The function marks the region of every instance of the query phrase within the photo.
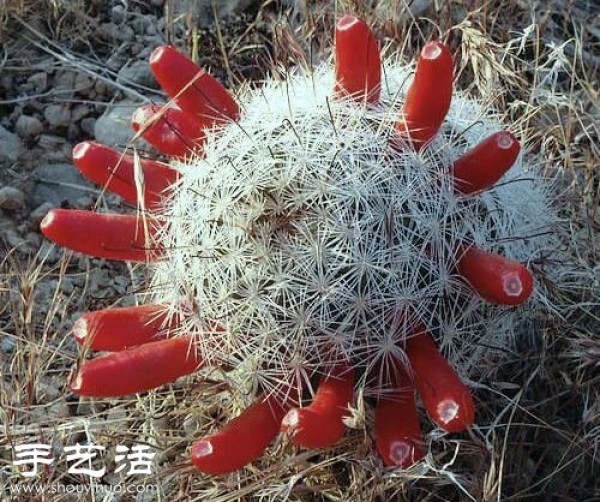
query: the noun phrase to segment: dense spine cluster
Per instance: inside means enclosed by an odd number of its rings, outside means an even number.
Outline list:
[[[260,397],[224,428],[192,445],[192,460],[200,470],[216,475],[231,472],[258,458],[281,429],[298,447],[317,448],[332,446],[344,435],[344,420],[357,386],[374,401],[376,447],[385,464],[406,468],[423,458],[425,451],[415,399],[415,390],[432,422],[447,432],[462,432],[474,422],[475,408],[471,394],[459,375],[468,374],[480,340],[507,345],[519,321],[519,306],[539,296],[528,263],[551,244],[551,238],[534,230],[552,221],[544,182],[524,165],[518,140],[476,102],[453,94],[453,62],[446,45],[433,41],[423,47],[411,82],[411,69],[393,61],[381,63],[377,41],[366,24],[354,16],[343,16],[336,28],[334,72],[323,66],[310,74],[291,75],[285,84],[267,81],[260,89],[241,89],[235,100],[216,80],[170,47],[159,47],[151,57],[152,72],[173,101],[165,106],[142,107],[133,115],[132,126],[159,151],[173,158],[170,164],[123,154],[91,141],[76,146],[73,157],[80,172],[143,210],[137,215],[114,215],[55,209],[41,222],[44,234],[57,243],[92,256],[149,263],[155,277],[145,305],[86,313],[75,325],[74,336],[83,346],[113,353],[84,363],[70,387],[80,395],[107,397],[146,391],[207,366],[230,367],[233,381]],[[510,179],[500,182],[510,168]]]

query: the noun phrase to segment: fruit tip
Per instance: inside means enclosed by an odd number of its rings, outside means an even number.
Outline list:
[[[356,16],[349,14],[345,14],[339,21],[337,25],[337,29],[340,30],[345,30],[349,29],[360,21],[359,20]]]
[[[208,456],[212,454],[214,450],[213,446],[210,440],[200,440],[193,445],[192,452],[192,456],[195,458],[203,458]]]

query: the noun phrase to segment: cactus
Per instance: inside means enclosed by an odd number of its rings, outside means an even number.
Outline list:
[[[55,210],[41,223],[44,235],[58,243],[93,256],[146,262],[154,275],[145,306],[87,313],[74,329],[78,342],[115,353],[84,363],[71,388],[84,395],[110,396],[146,390],[205,366],[223,366],[239,387],[260,396],[253,405],[218,432],[197,442],[191,450],[195,466],[210,474],[230,472],[257,458],[282,428],[298,446],[329,447],[340,438],[353,387],[375,402],[377,447],[385,464],[407,468],[425,454],[415,406],[415,388],[432,420],[449,433],[464,431],[475,421],[476,409],[465,379],[477,377],[477,361],[488,346],[507,347],[532,308],[549,303],[529,264],[556,245],[552,233],[544,231],[554,225],[551,184],[538,174],[493,110],[453,90],[452,55],[442,42],[430,42],[422,49],[413,78],[413,68],[390,58],[381,65],[378,45],[366,23],[347,15],[337,24],[334,71],[328,63],[309,73],[291,73],[285,83],[268,80],[259,90],[244,85],[233,98],[217,81],[170,47],[157,48],[150,59],[154,74],[173,102],[163,107],[144,107],[134,114],[133,127],[163,153],[174,157],[170,164],[120,154],[94,142],[75,147],[75,164],[84,174],[144,209],[137,215],[111,215]],[[242,443],[244,447],[229,459],[223,450]],[[153,369],[152,379],[139,374]]]

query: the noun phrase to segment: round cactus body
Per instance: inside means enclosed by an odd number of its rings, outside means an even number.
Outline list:
[[[448,432],[461,432],[474,422],[474,403],[464,379],[477,377],[478,360],[493,347],[506,347],[532,308],[546,303],[529,265],[555,245],[547,230],[553,223],[549,186],[527,162],[518,142],[491,110],[452,89],[452,57],[439,41],[425,45],[415,69],[390,59],[381,66],[376,41],[364,22],[348,15],[337,24],[335,69],[329,63],[309,73],[293,73],[284,81],[267,81],[261,88],[242,87],[233,99],[216,81],[170,48],[159,48],[150,59],[156,77],[175,103],[166,108],[148,107],[135,114],[134,124],[156,148],[176,158],[169,165],[120,155],[93,142],[76,147],[76,165],[91,178],[150,211],[133,216],[53,211],[41,225],[45,234],[57,242],[90,255],[150,262],[153,278],[146,305],[87,313],[75,326],[76,338],[92,348],[116,352],[83,364],[72,388],[81,395],[112,396],[148,390],[208,365],[229,368],[231,379],[241,388],[258,396],[255,403],[221,430],[192,447],[192,460],[203,471],[215,474],[233,471],[258,457],[281,428],[300,446],[325,448],[343,435],[343,419],[356,387],[373,399],[378,452],[386,464],[408,467],[424,455],[415,402],[415,389],[432,421]],[[98,237],[80,238],[94,223]],[[243,443],[230,458],[228,448]]]

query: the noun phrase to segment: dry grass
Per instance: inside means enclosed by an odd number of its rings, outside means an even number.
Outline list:
[[[572,240],[573,270],[565,288],[557,293],[564,306],[561,315],[543,317],[498,368],[498,380],[476,388],[479,426],[463,436],[436,437],[428,461],[429,467],[399,474],[383,469],[373,452],[375,447],[368,427],[371,410],[359,399],[353,429],[336,449],[320,452],[302,452],[281,441],[270,449],[267,456],[249,468],[225,478],[202,477],[190,465],[186,451],[189,444],[240,411],[225,377],[218,372],[198,375],[140,397],[115,401],[76,399],[65,388],[79,351],[67,335],[75,312],[98,306],[87,293],[87,281],[72,291],[62,286],[65,277],[86,277],[72,258],[49,267],[40,255],[25,264],[8,254],[2,264],[0,279],[0,340],[11,340],[12,349],[0,352],[0,488],[29,483],[12,467],[9,447],[26,439],[52,443],[58,454],[63,445],[87,441],[113,448],[118,443],[136,442],[154,445],[159,453],[154,474],[147,481],[161,484],[163,495],[145,500],[309,500],[346,501],[395,500],[539,500],[592,501],[600,494],[597,477],[600,442],[600,326],[599,213],[600,187],[598,172],[598,73],[600,36],[592,21],[599,14],[585,11],[592,3],[553,1],[535,11],[528,2],[495,0],[483,4],[467,1],[434,2],[423,18],[414,19],[399,1],[395,11],[376,11],[357,1],[339,0],[338,11],[356,11],[371,21],[390,52],[400,50],[409,59],[432,34],[447,39],[456,50],[460,86],[505,111],[509,121],[529,137],[529,148],[548,159],[546,168],[559,170],[569,205],[562,215]],[[260,69],[299,64],[306,66],[327,55],[335,17],[334,2],[310,2],[307,18],[279,16],[273,2],[265,2],[253,19],[221,26],[221,34],[192,32],[186,42],[190,49],[201,46],[200,63],[228,69],[219,76],[234,81],[260,77]],[[50,26],[68,18],[61,31],[48,30],[43,41],[30,30],[26,35],[43,46],[53,39],[63,57],[77,55],[68,42],[69,34],[86,32],[89,21],[75,5],[52,3],[42,15]],[[2,2],[0,11],[7,21],[13,12],[30,27],[40,27],[25,2]],[[43,472],[42,482],[81,483],[83,478],[67,475],[63,464]],[[73,496],[56,496],[46,501],[78,500]],[[109,476],[109,482],[116,483],[119,476]]]

